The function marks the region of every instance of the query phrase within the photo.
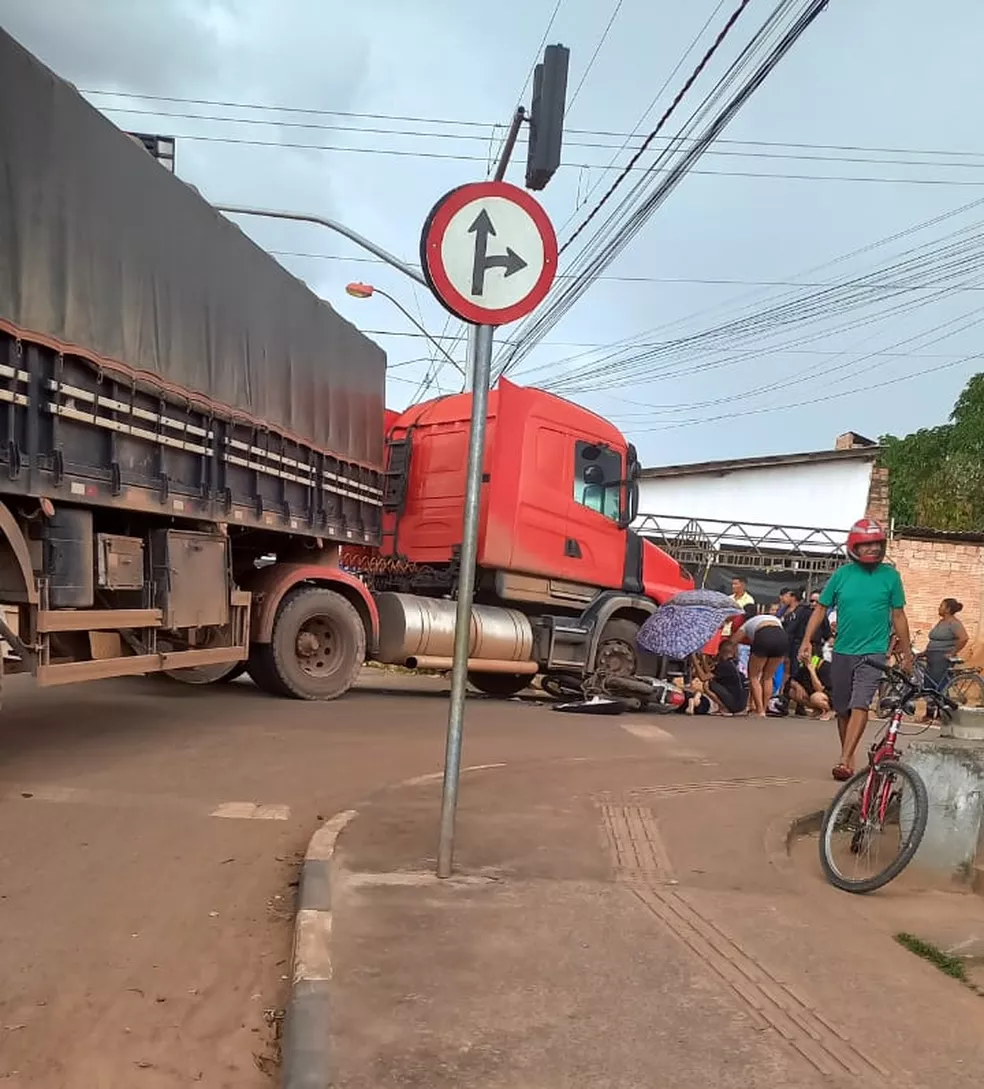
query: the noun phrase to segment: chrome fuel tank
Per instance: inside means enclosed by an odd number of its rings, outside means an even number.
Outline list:
[[[401,665],[420,659],[451,659],[453,653],[456,601],[387,592],[376,596],[380,625],[378,661]],[[529,619],[521,612],[496,606],[475,605],[472,609],[469,661],[486,660],[490,662],[531,662],[533,650],[533,632]]]

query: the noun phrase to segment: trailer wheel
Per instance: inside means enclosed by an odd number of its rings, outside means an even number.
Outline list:
[[[163,671],[165,676],[172,680],[189,685],[207,685],[230,681],[243,673],[247,667],[242,661],[234,663],[223,663],[205,666],[187,667],[180,669]]]
[[[351,687],[365,661],[366,635],[362,620],[353,605],[338,593],[321,587],[303,586],[287,595],[277,611],[270,644],[256,646],[251,657],[250,672],[258,686],[269,692],[307,700],[328,700],[338,698]],[[258,670],[254,674],[254,655]]]
[[[468,676],[469,683],[475,688],[486,695],[503,698],[512,697],[527,688],[533,680],[532,676],[524,674],[496,673],[469,671]]]

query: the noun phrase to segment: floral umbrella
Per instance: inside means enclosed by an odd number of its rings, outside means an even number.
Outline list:
[[[732,597],[713,590],[694,590],[677,593],[663,605],[644,623],[637,636],[637,643],[646,652],[675,659],[682,659],[704,647],[729,619],[742,614],[742,609]]]

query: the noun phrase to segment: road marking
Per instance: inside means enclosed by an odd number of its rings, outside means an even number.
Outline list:
[[[686,747],[679,746],[677,738],[670,732],[653,724],[628,721],[618,723],[622,729],[643,741],[674,746],[667,749],[669,755],[685,759],[697,759],[701,757],[702,753]]]
[[[623,730],[641,739],[649,741],[668,741],[672,742],[676,740],[670,732],[654,725],[628,722],[618,723]]]
[[[442,780],[444,776],[444,771],[438,771],[403,780],[392,786],[399,787],[418,786]],[[461,769],[461,773],[495,769],[507,766],[505,762],[467,766]]]
[[[219,804],[205,800],[160,793],[135,793],[46,784],[4,790],[0,794],[0,802],[37,802],[53,804],[69,804],[120,809],[162,810],[200,816],[206,815],[223,818],[284,821],[290,819],[290,806],[249,802],[227,802]]]
[[[285,805],[266,805],[250,802],[227,802],[221,804],[210,813],[212,817],[231,819],[280,820],[288,820],[290,816],[290,807]]]

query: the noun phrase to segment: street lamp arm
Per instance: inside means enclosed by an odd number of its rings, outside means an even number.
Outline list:
[[[340,234],[389,265],[399,270],[422,286],[429,287],[425,278],[419,269],[401,260],[344,225],[328,218],[308,213],[293,212],[231,205],[214,205],[216,210],[232,215],[248,215],[262,217],[315,223]]]
[[[395,297],[379,288],[373,287],[374,294],[382,295],[397,307],[401,312],[451,364],[464,376],[465,372],[461,365],[426,329]]]

